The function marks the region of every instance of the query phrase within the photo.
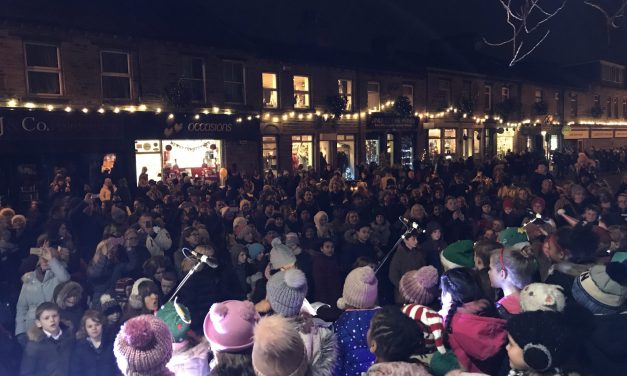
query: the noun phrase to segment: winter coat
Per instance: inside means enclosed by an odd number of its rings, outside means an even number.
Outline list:
[[[170,235],[168,231],[164,228],[155,227],[154,229],[155,233],[151,236],[152,235],[147,235],[145,245],[148,250],[152,256],[164,256],[166,251],[170,249],[172,245],[172,240]]]
[[[413,270],[417,270],[426,265],[424,252],[418,248],[410,250],[406,247],[404,243],[400,243],[396,249],[390,263],[389,270],[389,278],[392,284],[395,288],[394,295],[396,304],[401,304],[405,301],[400,294],[399,289],[398,290],[401,277],[407,272]]]
[[[517,294],[512,294],[502,298],[496,302],[496,307],[500,317],[505,320],[508,320],[515,315],[521,313],[520,300],[520,296]]]
[[[446,248],[447,244],[444,240],[434,240],[430,239],[420,245],[425,255],[427,265],[432,265],[438,270],[438,274],[441,275],[443,272],[443,268],[441,264],[440,255],[442,251]]]
[[[124,262],[120,261],[116,262],[106,257],[100,257],[97,263],[90,262],[87,268],[87,277],[93,288],[93,292],[92,301],[98,302],[101,295],[115,287],[115,282],[129,271],[136,265],[137,261]],[[133,257],[137,256],[136,252],[132,252]]]
[[[582,273],[589,270],[594,264],[577,264],[567,261],[563,261],[556,264],[553,264],[549,270],[549,274],[544,282],[548,284],[553,284],[561,286],[567,298],[572,299],[572,288],[575,278],[579,276]]]
[[[312,270],[312,275],[314,283],[314,301],[321,302],[331,305],[335,305],[336,301],[342,296],[343,282],[342,274],[337,256],[334,255],[329,257],[320,252],[313,255]]]
[[[82,303],[81,299],[83,290],[79,284],[73,281],[68,281],[57,286],[53,295],[54,302],[59,306],[60,319],[70,321],[75,329],[80,327],[80,322],[84,313],[84,309],[81,304]],[[65,300],[72,295],[78,296],[78,302],[72,307],[67,307]]]
[[[506,321],[498,318],[483,316],[478,316],[489,304],[486,299],[475,302],[467,303],[456,311],[451,320],[448,341],[451,348],[464,368],[472,372],[482,372],[493,375],[498,369],[503,359],[507,336],[505,325]]]
[[[216,269],[211,268],[207,265],[202,265],[200,269],[191,276],[178,294],[178,301],[189,309],[191,316],[193,330],[202,330],[202,324],[207,313],[213,303],[224,301],[224,291],[222,283],[222,277],[221,266]]]
[[[23,376],[39,375],[44,376],[66,376],[69,372],[70,360],[75,342],[74,337],[71,333],[71,324],[65,322],[61,322],[61,328],[62,332],[60,337],[57,341],[46,335],[43,330],[33,325],[28,330],[28,340],[23,355],[20,370],[20,375]]]
[[[336,337],[332,330],[322,325],[320,321],[315,320],[309,317],[299,316],[294,318],[296,323],[300,337],[305,345],[306,353],[310,366],[311,376],[330,376],[337,364],[338,356]]]
[[[179,349],[175,348],[173,352],[172,357],[166,366],[173,373],[178,376],[209,376],[209,363],[208,359],[210,350],[207,340],[203,338],[203,341],[194,345],[189,344]]]
[[[81,339],[76,342],[72,355],[70,365],[70,376],[80,376],[84,375],[95,376],[112,376],[121,375],[114,356],[113,349],[113,338],[108,338],[104,337],[99,348],[97,350],[89,339]]]
[[[341,267],[342,271],[346,274],[352,270],[352,266],[359,257],[367,257],[376,262],[376,253],[371,243],[369,242],[362,243],[358,241],[354,240],[353,242],[345,245],[340,254]]]
[[[424,366],[414,363],[397,361],[395,362],[389,362],[377,363],[371,366],[367,371],[365,375],[368,376],[430,376],[431,374]]]
[[[334,375],[339,376],[361,376],[374,363],[375,357],[370,351],[366,339],[371,320],[378,308],[358,310],[345,310],[334,324],[334,330],[337,336],[338,348],[338,360]]]
[[[60,261],[54,258],[49,263],[49,269],[46,270],[42,282],[36,276],[37,271],[26,273],[22,278],[23,283],[16,307],[16,335],[25,333],[34,322],[35,318],[35,310],[42,302],[51,302],[53,298],[54,288],[59,284],[69,280],[70,276]]]
[[[589,368],[585,374],[593,376],[610,375],[627,375],[627,335],[627,311],[620,314],[606,315],[593,315],[593,329],[590,337],[583,340],[583,349],[584,353],[581,359],[581,364]]]
[[[380,225],[373,222],[370,224],[371,230],[372,228],[371,239],[372,239],[380,244],[380,246],[384,248],[388,245],[391,233],[389,221],[385,220],[385,222]]]

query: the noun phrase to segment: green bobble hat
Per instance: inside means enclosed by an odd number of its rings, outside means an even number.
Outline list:
[[[473,242],[470,240],[459,240],[447,246],[443,251],[440,256],[441,261],[446,270],[462,267],[467,267],[472,268],[475,266],[474,261]]]
[[[529,240],[525,228],[521,227],[509,227],[499,232],[499,243],[506,247],[506,248],[511,247],[519,243],[528,242]]]
[[[176,298],[174,302],[170,301],[165,304],[157,311],[156,316],[166,324],[172,336],[175,343],[179,343],[185,340],[191,324],[191,316],[187,307],[181,304],[177,304]]]

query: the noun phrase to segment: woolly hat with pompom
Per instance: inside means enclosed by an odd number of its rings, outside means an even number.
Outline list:
[[[376,303],[377,297],[378,281],[374,272],[370,265],[353,269],[347,276],[344,284],[342,297],[337,300],[337,307],[342,310],[350,308],[363,309],[368,309],[374,307]]]
[[[118,301],[114,299],[111,295],[107,294],[101,295],[99,300],[100,302],[101,312],[106,316],[116,313],[122,314],[122,308],[118,302]]]
[[[298,315],[300,311],[308,289],[306,277],[302,271],[297,269],[290,269],[288,270],[279,272],[273,275],[268,282],[266,287],[267,291],[267,298],[273,311],[286,317],[290,317]]]
[[[611,262],[606,265],[595,265],[590,270],[583,273],[576,277],[572,287],[573,298],[581,305],[595,314],[611,314],[618,313],[624,310],[624,305],[627,295],[627,264],[615,262]]]
[[[290,266],[296,263],[296,258],[290,248],[285,245],[281,242],[280,238],[276,238],[271,241],[272,247],[270,254],[270,261],[272,269],[280,269],[284,267]]]
[[[437,295],[439,288],[439,281],[437,269],[430,265],[422,267],[418,270],[413,270],[405,273],[402,277],[399,283],[399,290],[404,299],[411,303],[425,305],[431,304]]]
[[[254,306],[250,301],[243,301],[229,300],[219,303],[213,304],[205,318],[203,328],[205,336],[209,342],[213,351],[234,352],[238,352],[252,347],[253,343],[253,330],[255,325],[259,320],[259,314],[255,311]]]
[[[166,367],[172,355],[172,337],[166,324],[157,317],[149,315],[141,315],[127,321],[121,328],[116,337],[114,344],[114,353],[119,367],[123,374],[136,376],[173,375]]]
[[[308,364],[305,346],[297,330],[295,323],[291,320],[278,315],[271,315],[261,319],[255,329],[254,334],[254,343],[252,353],[252,362],[256,375],[271,376],[299,376],[306,375],[308,371]]]

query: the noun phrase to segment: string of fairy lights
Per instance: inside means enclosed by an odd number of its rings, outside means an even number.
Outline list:
[[[215,114],[236,115],[236,122],[249,121],[255,118],[274,123],[298,121],[308,121],[318,118],[326,120],[333,118],[333,114],[319,110],[283,112],[279,110],[268,110],[257,113],[238,114],[232,109],[214,106],[197,110],[193,117],[198,120],[204,115]],[[109,113],[118,114],[122,113],[149,112],[160,114],[164,111],[162,107],[144,104],[120,106],[100,106],[96,108],[81,106],[43,104],[31,102],[24,102],[12,98],[0,103],[0,107],[12,109],[40,109],[49,111],[80,112],[86,114],[93,112],[101,114]],[[559,121],[554,121],[551,117],[534,119],[528,118],[518,122],[506,122],[499,115],[472,115],[463,111],[456,107],[452,106],[443,111],[435,112],[414,112],[413,116],[418,118],[425,122],[429,122],[435,119],[446,119],[453,116],[458,120],[471,121],[477,124],[482,124],[488,122],[495,122],[505,127],[516,129],[525,125],[545,124],[560,125]],[[345,121],[364,119],[370,114],[382,112],[394,106],[394,101],[388,101],[381,104],[379,108],[373,108],[357,112],[349,112],[341,114],[338,120]],[[587,119],[583,118],[576,122],[571,121],[566,124],[570,126],[577,124],[595,126],[627,126],[627,121],[605,121],[598,119]],[[172,119],[177,115],[169,113],[168,117]]]

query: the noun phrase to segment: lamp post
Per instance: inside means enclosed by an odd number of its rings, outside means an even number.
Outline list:
[[[546,141],[546,137],[547,131],[543,130],[542,129],[541,133],[543,141],[543,144],[545,141],[547,144],[545,154],[545,158],[547,158],[548,160],[549,146],[547,141]]]

